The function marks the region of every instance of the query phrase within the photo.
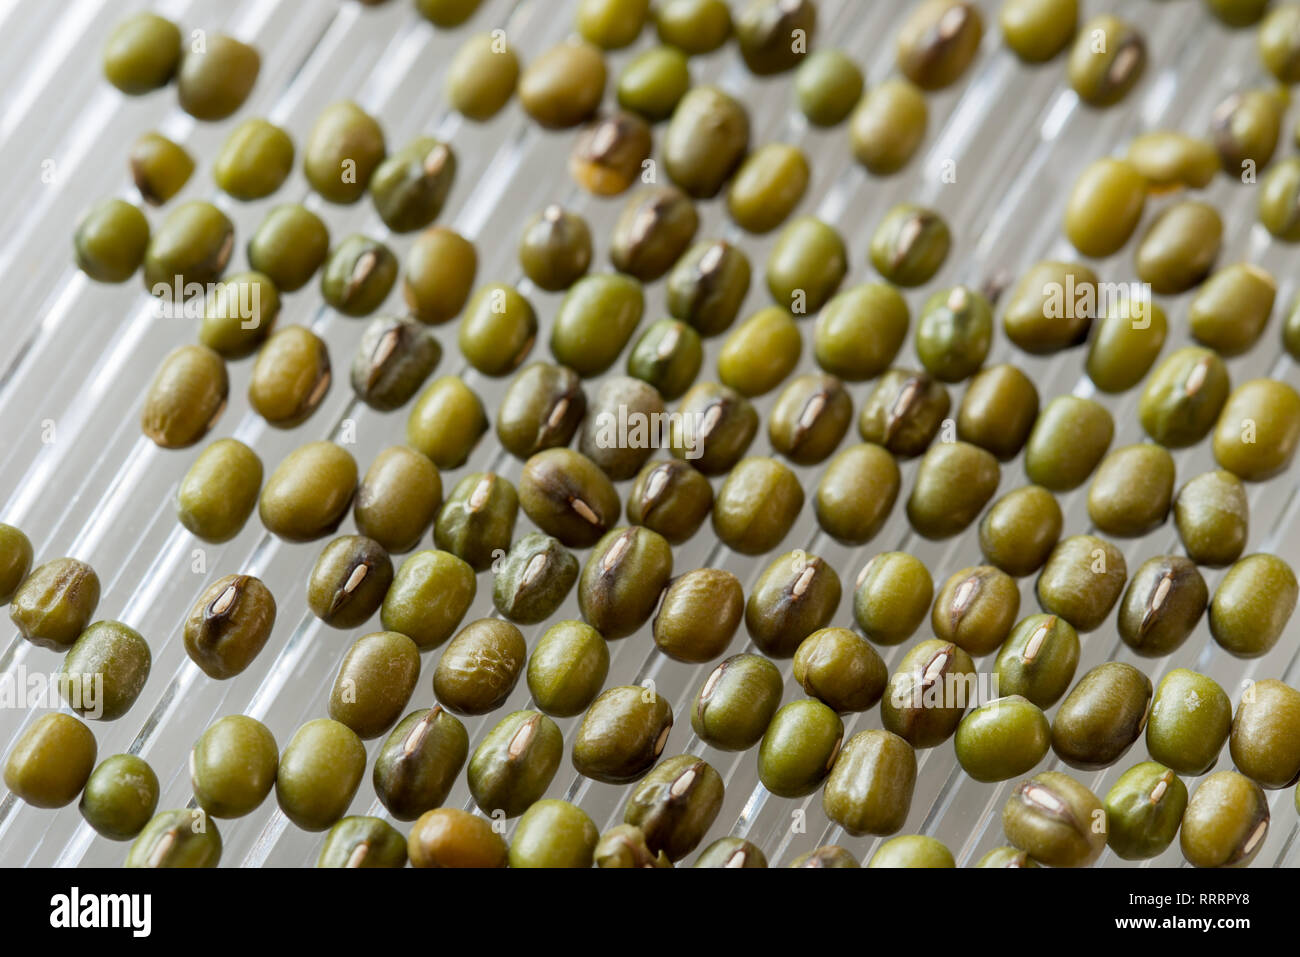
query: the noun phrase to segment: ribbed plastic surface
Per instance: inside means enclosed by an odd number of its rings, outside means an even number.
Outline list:
[[[402,0],[371,9],[346,0],[172,0],[153,7],[191,29],[222,30],[258,44],[264,63],[251,99],[234,119],[198,124],[178,109],[173,88],[142,98],[123,98],[101,78],[98,53],[107,31],[137,2],[0,0],[0,286],[6,292],[0,322],[0,519],[27,530],[40,561],[68,554],[93,563],[104,585],[96,617],[122,619],[148,637],[155,663],[143,694],[125,718],[93,724],[101,756],[137,751],[155,767],[162,784],[161,810],[190,801],[187,752],[203,728],[222,715],[243,712],[265,721],[283,747],[300,723],[324,715],[328,690],[343,653],[357,635],[324,627],[305,607],[304,582],[322,544],[288,545],[266,534],[255,517],[225,546],[204,546],[178,525],[172,503],[177,484],[198,451],[161,451],[140,434],[141,390],[167,351],[196,338],[195,321],[156,317],[138,279],[116,287],[92,283],[71,266],[71,234],[82,211],[110,194],[135,200],[124,160],[134,137],[152,127],[184,144],[201,162],[178,201],[211,198],[236,222],[239,250],[270,206],[299,198],[325,218],[335,239],[357,231],[386,239],[402,257],[411,237],[390,237],[367,202],[332,207],[311,194],[298,170],[273,198],[245,205],[215,192],[210,162],[231,126],[244,116],[265,115],[288,129],[299,147],[323,106],[350,97],[382,120],[391,149],[424,132],[452,140],[461,170],[442,220],[475,240],[480,253],[479,281],[519,282],[543,321],[534,357],[542,359],[558,297],[522,283],[514,252],[521,221],[548,202],[563,202],[590,219],[601,269],[622,198],[596,200],[575,188],[564,169],[574,133],[543,133],[513,103],[488,124],[474,125],[451,113],[442,94],[443,74],[465,35],[500,27],[527,61],[571,31],[572,0],[486,0],[469,26],[438,32]],[[813,161],[812,185],[800,208],[838,226],[851,249],[850,284],[872,277],[865,250],[875,222],[896,201],[916,201],[941,210],[954,230],[955,248],[933,283],[907,295],[914,311],[936,287],[1014,277],[1035,260],[1072,256],[1058,229],[1067,190],[1083,164],[1158,126],[1202,132],[1213,108],[1227,93],[1261,81],[1251,29],[1233,34],[1213,22],[1197,1],[1084,2],[1087,15],[1113,9],[1144,27],[1151,64],[1138,89],[1118,108],[1098,112],[1081,105],[1065,83],[1063,58],[1030,70],[1000,46],[993,0],[985,0],[986,37],[974,69],[953,89],[930,97],[930,128],[922,153],[897,177],[874,179],[851,161],[845,129],[811,130],[793,107],[790,75],[762,81],[744,71],[734,47],[691,62],[694,81],[717,82],[750,105],[754,146],[776,140],[800,144]],[[755,751],[733,756],[704,747],[690,732],[689,703],[712,666],[686,666],[660,655],[645,630],[613,644],[610,686],[652,678],[677,717],[665,754],[700,753],[725,776],[727,799],[707,841],[729,833],[749,837],[779,866],[821,843],[842,842],[865,862],[877,842],[847,837],[826,819],[818,794],[798,801],[772,797],[757,783]],[[363,470],[379,450],[404,439],[405,411],[382,415],[355,402],[344,375],[364,325],[326,308],[314,284],[287,297],[280,323],[306,323],[328,342],[337,375],[331,393],[307,424],[287,432],[270,428],[247,407],[248,360],[231,364],[231,403],[208,439],[234,435],[254,447],[269,470],[300,443],[355,432],[351,450]],[[224,683],[205,678],[182,650],[180,621],[206,583],[237,570],[261,576],[278,598],[280,614],[271,641],[247,673]],[[923,753],[907,830],[939,837],[967,865],[1003,841],[998,813],[1013,784],[987,785],[966,778],[947,744]],[[1215,677],[1238,703],[1245,680],[1272,676],[1300,685],[1300,621],[1294,619],[1271,654],[1250,662],[1233,659],[1212,643],[1205,622],[1176,654],[1158,661],[1137,661],[1116,636],[1113,619],[1084,640],[1078,675],[1105,660],[1131,661],[1157,680],[1172,667],[1190,667]],[[128,848],[95,836],[72,806],[56,812],[28,808],[7,792],[0,801],[0,864],[116,866]],[[851,582],[864,563],[880,550],[907,549],[926,562],[937,581],[981,559],[973,529],[948,543],[926,542],[909,531],[900,501],[884,530],[866,548],[845,549],[818,532],[809,506],[781,548],[803,548],[828,560],[846,585],[836,624],[851,625]],[[839,45],[863,64],[872,85],[893,72],[893,38],[908,3],[822,0],[816,45]],[[1255,261],[1279,277],[1278,311],[1296,294],[1295,253],[1272,242],[1254,219],[1255,189],[1221,177],[1206,192],[1226,221],[1223,261]],[[310,865],[323,839],[288,824],[271,799],[246,819],[221,823],[225,866]],[[1251,551],[1273,551],[1300,567],[1297,468],[1251,489]],[[1080,348],[1045,359],[1022,355],[999,335],[989,361],[1013,361],[1035,378],[1044,402],[1059,393],[1091,394]],[[547,795],[581,803],[602,830],[620,820],[625,790],[580,778],[566,760]],[[733,570],[748,588],[773,556],[745,559],[714,543],[707,526],[675,552],[676,571],[711,565]],[[1290,790],[1270,793],[1274,822],[1255,866],[1300,865],[1297,819]],[[757,269],[745,312],[768,303],[760,271],[773,237],[742,236],[716,201],[701,204],[701,237],[721,236],[744,245]],[[1300,372],[1279,347],[1276,317],[1255,349],[1228,362],[1234,383],[1266,374],[1300,385]],[[0,638],[0,670],[14,674],[57,671],[60,657],[23,642],[7,622]],[[470,371],[457,356],[454,323],[435,330],[446,351],[440,373],[460,372],[493,409],[506,383]],[[465,467],[443,477],[445,489],[468,471],[491,469],[517,481],[520,465],[488,434]],[[1180,550],[1169,524],[1141,539],[1118,542],[1131,570],[1150,556]],[[1097,397],[1115,413],[1117,445],[1141,440],[1132,392]],[[6,751],[39,712],[0,708],[0,743]],[[1061,498],[1068,533],[1089,531],[1085,488]],[[1078,777],[1102,795],[1122,770],[1147,756],[1140,741],[1116,768]],[[467,722],[473,746],[503,714],[528,702],[523,681],[502,710]],[[1204,444],[1175,454],[1180,483],[1214,464]],[[1186,297],[1164,299],[1172,324],[1165,354],[1186,341]],[[1132,280],[1132,244],[1097,270],[1108,282]],[[411,708],[430,706],[436,651],[428,654]],[[350,813],[383,813],[366,776]],[[492,614],[489,572],[466,620]],[[1000,493],[1025,483],[1021,461],[1004,465]],[[848,718],[846,734],[880,725],[875,709]],[[665,313],[660,282],[648,289],[647,321]],[[610,56],[611,76],[652,37],[648,30],[636,48]],[[1032,578],[1022,581],[1022,615],[1035,610]],[[802,371],[811,370],[811,320],[805,320]],[[448,803],[473,808],[463,778]],[[787,701],[801,696],[784,661]],[[713,340],[702,375],[711,375],[720,343]],[[796,470],[810,491],[821,470]],[[1176,844],[1155,865],[1181,864]],[[881,650],[892,667],[906,646]],[[897,364],[916,366],[909,341]],[[856,409],[871,386],[851,386]],[[572,597],[556,617],[579,617]],[[1158,198],[1147,207],[1147,221],[1169,202]],[[750,453],[770,451],[762,431]],[[916,471],[904,462],[904,495]],[[728,653],[747,646],[743,628]],[[559,722],[571,739],[577,718]],[[1126,864],[1107,852],[1101,865]],[[1223,572],[1206,570],[1211,589]]]

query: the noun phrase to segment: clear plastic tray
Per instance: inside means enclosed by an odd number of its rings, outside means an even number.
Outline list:
[[[271,205],[300,198],[325,217],[335,238],[357,230],[385,239],[403,256],[411,238],[389,236],[367,202],[336,208],[311,195],[299,171],[269,200],[240,204],[214,191],[209,160],[238,118],[265,114],[302,143],[316,115],[331,101],[351,97],[381,118],[391,147],[427,132],[453,141],[460,171],[443,221],[474,239],[481,255],[478,281],[516,281],[537,307],[543,326],[534,355],[542,358],[558,298],[522,282],[514,253],[522,219],[549,202],[563,202],[590,219],[601,269],[622,198],[593,199],[576,188],[564,170],[573,133],[547,133],[527,121],[516,102],[487,124],[466,123],[446,106],[441,82],[454,51],[469,32],[502,28],[526,61],[571,31],[573,0],[486,0],[467,28],[438,32],[402,0],[371,8],[346,0],[169,0],[152,6],[189,29],[222,30],[259,45],[264,64],[251,98],[234,120],[200,125],[178,110],[173,88],[140,98],[124,98],[103,81],[98,65],[102,38],[138,2],[7,0],[0,7],[0,221],[0,278],[8,300],[0,315],[0,520],[27,530],[40,561],[68,554],[93,563],[104,585],[97,616],[125,620],[148,637],[155,659],[147,687],[126,717],[94,725],[100,756],[137,751],[159,772],[164,810],[190,801],[187,752],[204,727],[222,715],[243,712],[265,721],[282,746],[302,722],[325,714],[326,697],[341,656],[356,635],[322,626],[306,608],[303,583],[321,545],[288,545],[266,534],[255,519],[229,544],[204,546],[178,526],[171,499],[195,453],[158,450],[138,430],[141,390],[166,352],[195,338],[193,320],[157,317],[138,281],[100,286],[74,271],[70,254],[71,232],[86,207],[110,194],[134,199],[124,160],[133,138],[153,127],[184,144],[201,162],[179,200],[211,197],[235,221],[240,248],[230,268],[243,268],[243,243]],[[1231,91],[1262,82],[1251,30],[1229,32],[1193,1],[1085,2],[1086,15],[1113,10],[1142,25],[1151,59],[1141,84],[1120,107],[1099,112],[1082,105],[1064,83],[1064,59],[1029,69],[1001,46],[993,0],[983,0],[987,33],[976,65],[955,88],[930,96],[930,129],[920,156],[896,177],[874,179],[850,160],[846,128],[811,130],[793,107],[790,75],[764,81],[745,73],[734,47],[691,62],[694,80],[718,83],[750,105],[754,145],[777,140],[801,144],[813,162],[812,184],[800,208],[838,226],[852,253],[848,284],[871,278],[865,250],[875,222],[896,201],[917,201],[940,210],[954,229],[955,249],[932,284],[906,295],[914,310],[935,287],[1011,278],[1038,259],[1071,255],[1058,229],[1066,193],[1082,165],[1154,127],[1204,131],[1213,107]],[[727,780],[725,805],[706,841],[732,832],[757,842],[777,866],[822,843],[841,842],[865,861],[877,842],[848,837],[827,820],[818,795],[795,801],[770,796],[757,782],[755,751],[732,756],[705,747],[690,731],[689,704],[711,666],[686,666],[661,656],[645,631],[612,644],[611,685],[653,679],[677,718],[665,752],[704,755]],[[231,402],[209,439],[233,435],[254,446],[268,468],[304,441],[355,433],[350,449],[363,469],[380,449],[404,439],[405,412],[379,414],[355,402],[344,374],[364,324],[329,311],[313,284],[286,297],[282,322],[306,323],[328,341],[338,377],[323,405],[305,425],[287,432],[270,428],[247,407],[248,360],[231,364]],[[281,608],[273,637],[251,669],[229,682],[210,681],[185,657],[179,625],[197,594],[214,578],[237,570],[261,576]],[[1003,841],[998,814],[1012,784],[984,785],[963,776],[947,744],[923,753],[907,830],[939,837],[967,865]],[[1105,660],[1133,661],[1156,681],[1171,668],[1188,666],[1217,678],[1236,704],[1248,679],[1274,676],[1300,685],[1300,619],[1267,657],[1233,660],[1212,642],[1204,622],[1177,653],[1159,661],[1137,661],[1118,639],[1112,621],[1084,638],[1079,674]],[[117,866],[128,847],[96,837],[72,807],[53,812],[29,808],[7,793],[0,800],[0,864]],[[901,503],[877,538],[863,549],[843,548],[819,533],[809,506],[783,546],[819,553],[847,585],[836,623],[851,624],[851,582],[872,554],[901,547],[924,559],[938,582],[980,558],[974,530],[946,543],[928,542],[909,532]],[[815,45],[838,45],[863,64],[871,85],[893,72],[893,38],[908,4],[889,0],[822,0]],[[1294,252],[1271,241],[1254,219],[1255,189],[1220,176],[1206,192],[1226,220],[1222,261],[1255,261],[1279,277],[1278,312],[1296,295]],[[290,826],[271,799],[247,818],[221,823],[225,866],[311,865],[323,838]],[[1273,551],[1300,567],[1298,465],[1282,476],[1251,488],[1251,550]],[[1013,361],[1035,378],[1044,402],[1058,393],[1091,394],[1079,348],[1046,359],[1023,356],[999,336],[989,361]],[[579,778],[566,760],[547,795],[578,801],[602,830],[620,820],[625,790]],[[749,587],[772,556],[748,559],[712,543],[707,527],[676,551],[676,569],[728,567]],[[1234,383],[1266,374],[1300,385],[1296,364],[1279,349],[1276,317],[1259,346],[1228,363]],[[1255,866],[1300,865],[1290,790],[1269,793],[1274,822]],[[0,640],[0,672],[55,672],[61,658],[23,642],[8,624]],[[740,236],[717,200],[700,204],[701,235],[738,239],[760,269],[773,238]],[[463,367],[451,324],[435,330],[446,350],[440,372],[461,372],[493,409],[505,385]],[[459,474],[488,468],[516,481],[521,467],[488,434]],[[1140,440],[1135,391],[1098,397],[1116,415],[1116,445]],[[1143,539],[1119,542],[1131,570],[1147,557],[1179,549],[1167,524]],[[38,712],[0,708],[0,743],[6,752]],[[1061,497],[1068,533],[1089,530],[1084,490]],[[1204,444],[1175,454],[1180,482],[1214,464]],[[1146,750],[1140,741],[1117,767],[1079,777],[1100,794]],[[1171,297],[1167,352],[1186,341],[1186,297]],[[522,681],[502,712],[466,721],[474,744],[501,715],[528,701]],[[1109,282],[1132,279],[1131,247],[1096,268]],[[430,706],[434,652],[429,654],[410,708]],[[350,812],[383,814],[366,775]],[[467,620],[493,613],[486,572]],[[634,48],[610,55],[611,76],[653,37],[648,30]],[[875,709],[848,718],[847,734],[880,724]],[[1000,492],[1024,483],[1023,465],[1005,464]],[[660,282],[648,288],[648,316],[665,315]],[[752,285],[746,312],[768,300],[760,278]],[[1022,611],[1034,609],[1033,580],[1022,581]],[[473,808],[462,779],[448,803]],[[1179,866],[1177,846],[1151,864]],[[787,701],[800,696],[786,661]],[[820,470],[796,470],[810,490]],[[721,343],[707,343],[706,375]],[[897,362],[916,365],[909,341]],[[881,651],[892,666],[907,647]],[[1169,202],[1158,198],[1148,206],[1147,220]],[[870,385],[850,387],[857,407]],[[578,617],[572,597],[558,615]],[[1107,852],[1102,866],[1129,866]],[[751,452],[770,450],[761,432]],[[742,628],[729,653],[747,645]],[[578,719],[560,721],[567,739]],[[905,490],[916,470],[903,464]],[[813,368],[807,347],[799,370]]]

